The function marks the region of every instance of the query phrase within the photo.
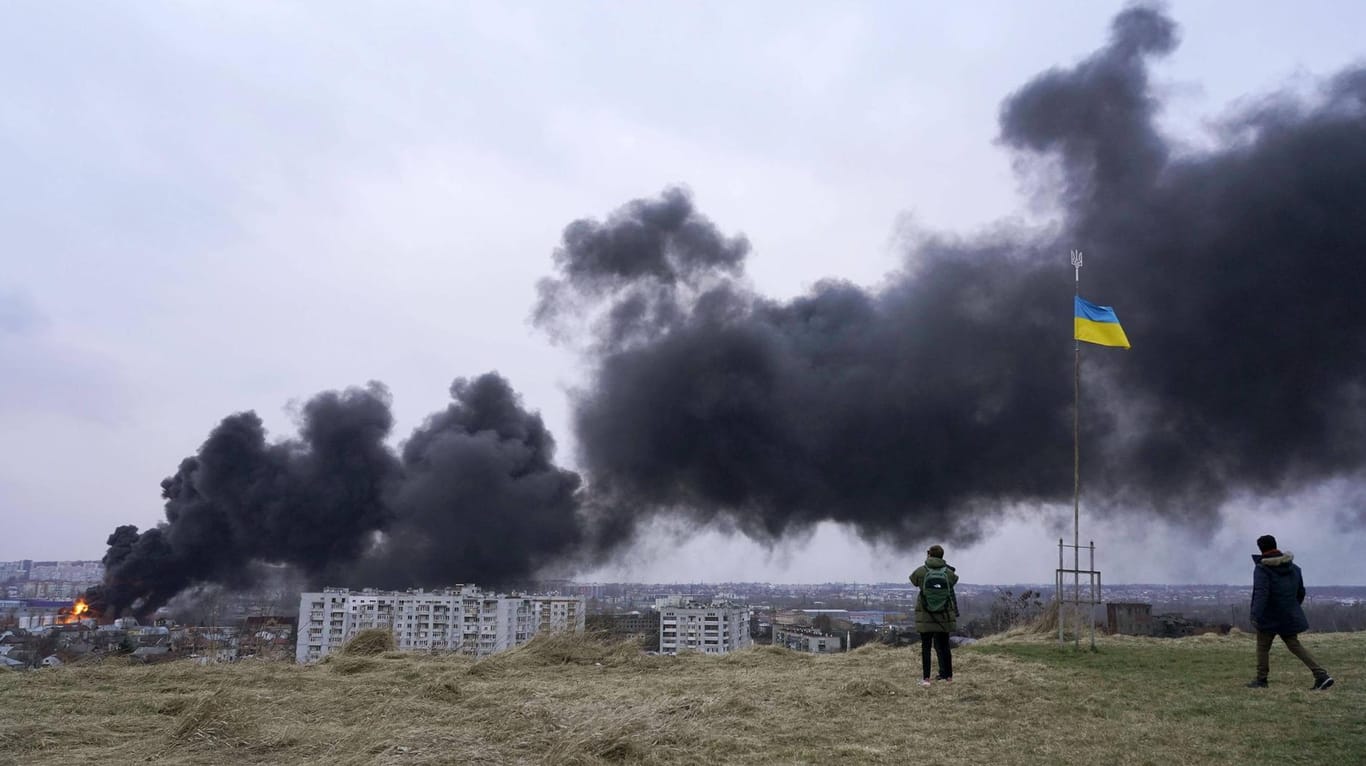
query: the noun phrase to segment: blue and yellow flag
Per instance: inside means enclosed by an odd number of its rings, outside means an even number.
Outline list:
[[[1076,296],[1074,300],[1074,339],[1100,345],[1127,349],[1131,347],[1126,335],[1119,322],[1115,313],[1111,307],[1097,305]]]

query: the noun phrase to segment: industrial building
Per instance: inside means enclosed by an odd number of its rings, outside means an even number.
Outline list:
[[[526,643],[538,633],[556,631],[583,632],[586,608],[582,597],[549,595],[508,595],[485,593],[472,585],[434,591],[414,590],[399,592],[368,589],[357,591],[335,588],[300,595],[296,652],[297,663],[315,662],[342,647],[360,629],[379,628],[391,631],[399,651],[456,652],[479,658]]]

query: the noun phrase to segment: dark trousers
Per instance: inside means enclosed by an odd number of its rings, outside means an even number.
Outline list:
[[[1321,678],[1326,675],[1326,671],[1320,666],[1309,652],[1302,645],[1298,639],[1298,634],[1279,634],[1287,649],[1304,663],[1317,679]],[[1263,681],[1267,679],[1269,671],[1269,651],[1277,633],[1259,631],[1257,637],[1257,679]]]
[[[919,634],[921,639],[923,678],[930,679],[931,667],[931,645],[933,645],[938,658],[939,673],[938,678],[942,679],[951,678],[953,674],[951,651],[948,632],[923,632]]]

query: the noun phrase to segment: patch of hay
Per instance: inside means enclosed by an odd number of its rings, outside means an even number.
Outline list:
[[[446,703],[458,703],[462,697],[460,686],[453,677],[445,677],[432,680],[420,687],[418,695],[424,699]]]
[[[242,747],[253,741],[257,733],[254,728],[243,716],[243,704],[235,696],[221,689],[215,692],[199,695],[184,705],[182,710],[166,735],[168,745],[216,749],[224,747]]]
[[[527,643],[501,655],[507,662],[530,666],[577,665],[619,665],[631,663],[642,654],[636,641],[610,641],[601,636],[559,632],[538,635]]]
[[[815,659],[814,655],[794,651],[781,646],[769,645],[758,645],[742,650],[728,653],[720,657],[719,661],[724,664],[742,667],[754,667],[768,665],[781,665],[794,662],[805,663]]]
[[[468,675],[479,678],[484,678],[497,675],[503,671],[508,665],[505,652],[478,660],[465,669]]]
[[[748,717],[761,712],[760,707],[750,700],[738,693],[734,693],[726,695],[707,704],[704,709],[708,717],[725,718],[731,717],[742,718]]]
[[[847,653],[851,656],[866,659],[876,659],[882,657],[886,651],[897,651],[897,648],[880,642],[872,642],[860,646]]]
[[[376,628],[360,630],[344,646],[341,652],[344,655],[369,656],[378,655],[394,651],[396,647],[392,633],[386,629]]]
[[[600,764],[604,763],[647,764],[662,762],[661,756],[676,750],[680,743],[679,732],[687,727],[702,705],[695,700],[683,700],[662,709],[652,709],[648,706],[638,707],[615,707],[598,711],[592,716],[570,718],[545,755],[545,763],[566,764]]]
[[[200,696],[189,694],[179,694],[175,696],[168,696],[160,701],[155,708],[155,712],[161,715],[172,716],[177,716],[184,712],[187,708],[199,702]],[[158,693],[170,695],[176,693],[167,691]]]
[[[842,685],[841,689],[844,694],[859,697],[881,697],[905,695],[905,689],[885,679],[873,677],[875,678],[861,678],[849,681]]]
[[[364,656],[348,656],[344,654],[333,657],[327,664],[331,671],[344,675],[349,675],[371,671],[381,667],[380,661]]]
[[[1059,606],[1056,600],[1046,603],[1043,610],[1038,616],[1022,625],[1013,626],[1017,629],[1038,634],[1056,634],[1058,628]]]
[[[1006,642],[1029,641],[1051,637],[1056,638],[1058,630],[1058,604],[1054,602],[1047,603],[1042,612],[1037,616],[1030,620],[1013,625],[1005,631],[978,639],[989,644]],[[1067,635],[1070,641],[1072,633],[1068,631]],[[1098,628],[1097,635],[1102,632]]]

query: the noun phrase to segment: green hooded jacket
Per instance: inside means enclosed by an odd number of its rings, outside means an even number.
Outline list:
[[[956,629],[956,621],[958,614],[958,606],[955,594],[949,610],[944,613],[931,613],[926,609],[923,597],[917,597],[915,620],[917,632],[924,633],[942,632],[951,633]],[[948,565],[944,559],[937,557],[927,557],[925,563],[909,575],[910,582],[918,588],[922,586],[927,568],[947,567],[949,571],[949,581],[955,586],[959,579],[954,568]]]

